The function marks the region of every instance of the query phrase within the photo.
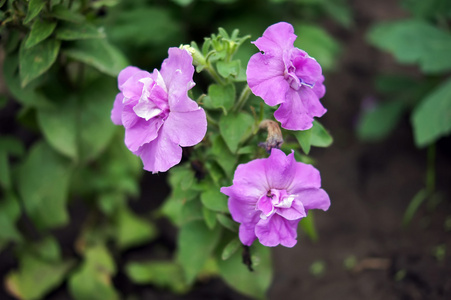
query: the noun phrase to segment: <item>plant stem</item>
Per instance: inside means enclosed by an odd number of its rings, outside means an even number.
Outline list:
[[[214,119],[205,111],[207,120],[209,124],[210,124],[216,127],[219,127],[218,122]]]
[[[232,110],[234,111],[238,111],[241,110],[247,101],[250,95],[251,91],[248,85],[246,83],[246,85],[243,89],[238,100],[236,104]]]
[[[211,64],[208,62],[205,67],[205,69],[216,82],[221,85],[224,85],[225,83],[218,74]]]

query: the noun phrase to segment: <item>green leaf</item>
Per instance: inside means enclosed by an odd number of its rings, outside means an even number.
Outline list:
[[[437,73],[444,72],[451,69],[451,58],[449,54],[451,51],[451,34],[443,30],[433,26],[422,20],[409,19],[398,21],[378,24],[371,29],[368,34],[369,41],[374,45],[393,54],[400,63],[417,63],[423,72],[428,73]]]
[[[219,122],[219,126],[220,132],[226,144],[232,153],[236,153],[239,144],[252,133],[252,129],[254,121],[253,117],[247,113],[241,112],[242,113],[234,114],[222,115]]]
[[[18,175],[18,191],[23,201],[25,210],[38,229],[52,228],[63,225],[67,223],[69,217],[66,208],[69,181],[71,173],[71,165],[67,160],[57,154],[53,149],[43,142],[38,142],[32,148],[28,156],[20,167]]]
[[[18,71],[18,55],[6,56],[3,68],[4,79],[7,86],[12,95],[23,105],[28,107],[39,107],[37,108],[45,107],[47,108],[52,107],[52,104],[42,93],[35,91],[31,83],[29,86],[22,88],[20,82]]]
[[[302,229],[312,241],[316,242],[318,239],[318,234],[315,227],[314,222],[314,216],[311,210],[309,213],[307,217],[301,219],[300,224],[300,225]]]
[[[157,234],[157,230],[155,226],[151,223],[137,216],[133,213],[125,206],[118,210],[117,214],[116,219],[117,228],[115,236],[119,247],[122,250],[135,246],[137,246],[146,243],[155,238]]]
[[[127,275],[131,281],[137,284],[146,284],[144,285],[152,284],[160,288],[166,288],[176,293],[180,294],[188,291],[189,288],[185,282],[183,275],[183,271],[180,266],[180,265],[172,261],[151,261],[147,262],[133,262],[129,263],[124,267]]]
[[[97,245],[97,246],[87,249],[85,256],[85,260],[82,265],[69,279],[69,290],[73,298],[77,300],[98,300],[109,299],[114,300],[119,299],[119,295],[115,290],[111,283],[111,276],[115,274],[115,265],[113,260],[107,249],[102,245]]]
[[[51,35],[56,27],[57,23],[46,20],[37,19],[33,24],[31,28],[31,30],[25,41],[25,47],[26,49],[30,48],[35,45],[44,40]]]
[[[210,100],[210,104],[212,108],[221,108],[225,114],[233,107],[235,100],[235,87],[232,83],[224,86],[216,84],[211,84],[208,89],[208,95]]]
[[[62,49],[62,52],[66,55],[71,58],[92,66],[105,74],[116,77],[122,69],[129,65],[127,60],[119,50],[105,39],[89,39],[85,40],[80,40],[73,42],[66,48]]]
[[[310,146],[323,147],[327,147],[331,145],[333,141],[333,139],[326,129],[321,125],[318,121],[314,120],[313,125],[309,130],[303,131],[294,131],[291,133],[295,136],[302,148],[305,153],[308,154],[310,150]]]
[[[23,23],[26,24],[28,23],[36,17],[44,7],[46,2],[45,0],[30,0],[28,7],[27,15]]]
[[[206,224],[207,226],[210,230],[214,228],[216,225],[217,221],[216,216],[216,212],[213,211],[203,206],[202,209],[203,216]]]
[[[71,41],[69,40],[90,39],[106,38],[105,33],[99,28],[97,28],[93,25],[89,23],[84,22],[80,24],[78,24],[71,22],[64,22],[56,29],[56,39]]]
[[[451,79],[449,79],[436,89],[426,96],[422,102],[416,106],[410,119],[414,129],[414,136],[417,147],[424,147],[444,136],[448,135],[451,131]]]
[[[240,60],[234,60],[229,62],[223,61],[218,61],[216,65],[217,67],[218,72],[222,77],[227,78],[230,76],[234,77],[238,76],[240,72],[241,66]]]
[[[218,187],[213,184],[209,184],[205,186],[207,189],[202,192],[201,195],[201,201],[204,206],[211,210],[219,212],[228,212],[227,200],[227,196],[221,193]]]
[[[304,50],[312,57],[316,59],[324,70],[330,70],[334,68],[341,50],[340,44],[329,34],[323,28],[313,25],[301,24],[295,27],[295,31],[299,38],[294,42],[294,46]]]
[[[68,261],[48,262],[26,253],[20,257],[20,269],[17,271],[12,271],[7,275],[5,283],[7,289],[10,293],[20,299],[25,299],[34,300],[43,299],[45,295],[61,284],[69,270],[74,266],[74,261]]]
[[[225,246],[222,252],[221,257],[222,260],[226,260],[230,258],[240,247],[242,245],[239,239],[238,238],[234,238]]]
[[[237,155],[231,153],[229,149],[220,135],[215,136],[217,137],[212,137],[212,146],[210,150],[212,155],[217,163],[219,164],[229,178],[232,178],[234,173],[237,160]]]
[[[61,4],[54,6],[52,9],[51,16],[57,19],[76,23],[82,23],[85,21],[85,17],[82,15],[76,12],[72,11],[62,4]]]
[[[0,228],[3,230],[0,230],[0,244],[7,241],[19,241],[22,239],[20,233],[17,229],[15,224],[17,220],[20,215],[20,209],[19,202],[16,196],[12,194],[5,194],[0,204]]]
[[[30,48],[26,48],[24,42],[22,42],[19,53],[19,72],[21,80],[21,88],[25,87],[29,82],[46,72],[53,64],[55,62],[59,52],[60,46],[60,41],[52,39],[48,39]]]
[[[233,232],[238,232],[239,224],[235,222],[229,217],[224,214],[218,213],[217,216],[218,221],[226,228]]]
[[[104,78],[103,79],[92,82],[78,93],[74,93],[70,95],[61,95],[60,97],[65,100],[53,109],[43,109],[39,110],[37,115],[39,124],[48,142],[57,150],[63,154],[75,159],[79,158],[83,161],[87,161],[95,159],[106,147],[114,134],[115,126],[111,123],[110,116],[111,104],[114,99],[116,92],[116,87],[114,79]]]
[[[390,101],[379,104],[372,110],[365,111],[359,120],[357,131],[357,135],[361,140],[370,141],[377,141],[385,138],[394,130],[406,108],[403,102],[399,101]]]
[[[249,271],[246,265],[242,261],[242,256],[240,252],[236,252],[227,260],[217,259],[221,276],[230,287],[250,297],[260,299],[266,299],[266,293],[272,281],[272,266],[270,253],[270,249],[258,243],[255,243],[250,249],[251,258],[253,262],[253,272]]]
[[[186,224],[180,229],[178,240],[177,260],[182,266],[184,273],[186,282],[190,285],[195,281],[197,275],[202,269],[219,240],[220,236],[220,226],[213,230],[208,229],[203,221],[194,221]]]

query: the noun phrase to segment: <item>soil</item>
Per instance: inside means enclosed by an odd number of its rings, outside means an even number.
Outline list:
[[[350,30],[338,28],[332,24],[325,24],[328,31],[341,41],[344,51],[337,71],[326,76],[327,93],[322,101],[328,112],[320,121],[334,136],[334,144],[328,149],[313,148],[311,153],[322,176],[322,186],[330,196],[332,204],[328,212],[315,212],[316,228],[319,234],[319,241],[313,242],[300,231],[297,245],[293,248],[277,247],[273,249],[274,267],[274,278],[269,293],[269,299],[365,299],[369,300],[414,299],[451,299],[451,232],[446,230],[445,223],[451,216],[451,143],[450,138],[442,139],[437,146],[436,190],[440,192],[442,201],[422,205],[407,228],[402,228],[402,219],[408,205],[416,193],[425,186],[426,162],[426,150],[415,148],[408,116],[404,118],[390,137],[380,143],[363,143],[356,138],[355,127],[363,99],[371,96],[378,97],[373,86],[374,76],[381,72],[416,72],[415,68],[398,66],[389,55],[380,52],[367,44],[364,35],[371,24],[377,21],[396,19],[406,15],[389,0],[379,1],[361,0],[352,2],[356,25]],[[229,289],[220,279],[211,279],[198,283],[188,295],[177,296],[148,287],[135,288],[120,271],[114,282],[120,291],[127,293],[133,291],[142,299],[249,299]],[[137,211],[149,211],[157,207],[159,201],[145,201],[149,198],[163,200],[168,191],[164,175],[145,174],[142,183],[142,199],[131,204]],[[159,241],[169,248],[174,248],[175,229],[166,222],[157,225],[163,230]],[[11,250],[0,253],[0,272],[2,276],[15,266]],[[149,246],[127,252],[120,257],[121,261],[146,256]],[[68,230],[60,233],[63,246],[71,247],[77,232]],[[68,299],[66,285],[51,294],[47,299]],[[71,217],[82,214],[86,209],[80,204],[71,208]],[[1,289],[0,299],[11,299]]]

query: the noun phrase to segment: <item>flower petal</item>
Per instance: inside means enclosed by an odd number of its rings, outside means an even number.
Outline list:
[[[260,213],[255,208],[255,202],[243,201],[235,197],[230,197],[228,203],[228,207],[234,221],[241,223],[253,223],[254,225],[258,222]],[[224,193],[223,188],[220,191]]]
[[[118,88],[121,89],[121,86],[131,77],[136,73],[141,71],[143,71],[138,68],[134,66],[129,66],[121,70],[121,71],[118,76]]]
[[[281,244],[287,247],[292,247],[298,242],[296,241],[297,235],[297,227],[299,220],[287,220],[275,213],[271,218],[266,219],[261,219],[257,224],[255,228],[255,233],[259,240],[261,244],[269,247],[273,247]]]
[[[114,103],[113,108],[111,112],[111,118],[112,122],[116,125],[122,125],[122,118],[123,102],[123,98],[124,98],[122,93],[118,93],[116,96]]]
[[[267,105],[273,106],[284,102],[285,96],[290,87],[284,76],[285,66],[282,59],[272,57],[271,55],[267,54],[256,53],[250,58],[246,72],[248,85],[254,94],[262,98]]]
[[[302,202],[296,199],[292,204],[293,205],[289,208],[277,208],[276,213],[282,217],[288,220],[298,220],[304,217],[307,215]]]
[[[294,152],[290,153],[287,157],[283,151],[273,148],[269,157],[265,161],[265,171],[268,184],[273,189],[285,190],[291,183],[294,176],[296,172],[296,162],[294,158]]]
[[[124,82],[119,88],[122,92],[125,98],[127,104],[129,99],[138,100],[140,99],[143,91],[143,82],[140,81],[141,79],[151,77],[151,74],[146,71],[139,71],[135,73]]]
[[[268,27],[263,34],[263,36],[257,39],[254,43],[259,49],[261,51],[263,51],[267,54],[280,55],[282,50],[287,49],[293,48],[293,44],[297,37],[294,33],[294,30],[291,24],[284,22],[279,22]]]
[[[298,198],[302,203],[304,207],[306,210],[315,209],[321,209],[325,211],[329,209],[330,205],[330,199],[327,193],[322,189],[304,189],[306,190],[299,191],[297,194]]]
[[[194,72],[194,68],[192,64],[192,58],[187,50],[173,47],[168,49],[169,56],[163,63],[160,72],[166,84],[168,92],[168,102],[171,111],[183,112],[197,110],[198,106],[196,102],[190,99],[187,95],[187,91],[192,88],[195,84],[192,79]]]
[[[243,201],[252,201],[255,205],[258,199],[269,191],[270,187],[267,180],[265,168],[265,159],[257,159],[247,163],[239,165],[234,173],[233,188],[227,190],[229,196],[234,196],[239,199]]]
[[[144,169],[153,173],[164,172],[181,161],[182,153],[181,147],[171,141],[170,137],[168,135],[165,131],[165,126],[162,126],[159,132],[157,137],[149,143],[143,145],[135,154],[140,156],[144,164]]]
[[[255,229],[255,225],[249,224],[241,224],[239,228],[239,237],[242,244],[247,246],[251,246],[253,242],[256,238]]]
[[[147,121],[144,119],[140,118],[132,127],[125,129],[125,144],[130,151],[135,152],[142,146],[152,141],[157,138],[158,132],[164,121],[160,118],[153,118]]]
[[[207,124],[206,115],[204,109],[199,108],[194,111],[183,112],[171,111],[168,117],[165,122],[165,129],[168,134],[173,142],[179,145],[184,147],[191,146],[195,145],[202,141],[206,133],[207,129]]]
[[[297,194],[302,191],[308,189],[319,189],[321,186],[321,179],[319,171],[311,165],[302,163],[297,161],[296,166],[296,170],[291,183],[287,188],[287,194]]]

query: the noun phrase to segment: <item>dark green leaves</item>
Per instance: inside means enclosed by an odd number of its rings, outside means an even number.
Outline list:
[[[92,66],[102,72],[112,76],[117,76],[120,71],[128,65],[127,60],[119,50],[104,39],[89,39],[85,40],[77,40],[61,51],[66,55],[71,58]]]
[[[60,45],[60,41],[52,39],[48,39],[30,48],[26,48],[23,42],[20,48],[19,55],[19,66],[21,82],[21,86],[24,87],[31,81],[48,70],[55,61],[57,57],[59,51]]]
[[[28,5],[28,10],[27,15],[24,21],[23,20],[24,24],[26,24],[35,18],[40,12],[44,7],[46,1],[44,0],[30,0],[29,4]]]
[[[194,281],[197,275],[205,264],[210,254],[215,247],[220,237],[220,226],[213,230],[208,229],[203,221],[194,221],[186,224],[180,229],[178,240],[178,244],[179,248],[177,254],[177,259],[180,263],[182,265],[187,283],[190,284]]]
[[[361,117],[357,129],[357,133],[359,138],[363,140],[370,141],[375,141],[380,140],[388,136],[396,126],[402,114],[405,110],[405,106],[403,102],[399,101],[391,101],[378,104],[375,108],[365,112]]]
[[[242,112],[241,113],[224,115],[221,118],[219,122],[219,126],[221,134],[226,144],[232,153],[236,152],[241,141],[248,137],[252,132],[252,126],[255,120],[249,114]]]
[[[400,63],[417,63],[423,72],[428,73],[434,73],[443,72],[451,69],[451,58],[449,54],[451,51],[451,34],[429,24],[425,21],[419,20],[403,20],[394,22],[379,24],[373,27],[368,35],[369,41],[374,45],[393,54]]]
[[[411,120],[414,130],[415,143],[419,147],[423,147],[435,141],[441,137],[447,135],[451,132],[451,79],[449,79],[438,88],[432,92],[417,106],[413,112]]]
[[[73,40],[86,39],[101,38],[105,38],[105,33],[100,29],[89,23],[83,22],[85,23],[78,24],[71,22],[64,22],[59,25],[56,31],[56,37],[61,40],[66,40],[68,41]]]
[[[327,147],[331,145],[333,141],[332,137],[327,131],[319,122],[315,120],[311,129],[303,131],[294,131],[291,133],[295,136],[304,152],[307,154],[309,153],[311,146],[322,147]]]
[[[210,97],[205,100],[206,104],[207,104],[213,108],[221,108],[225,114],[233,107],[235,100],[235,85],[229,84],[224,86],[216,84],[211,84],[208,89],[208,97]]]
[[[57,24],[56,22],[55,22],[44,20],[37,19],[33,24],[30,31],[29,35],[25,41],[25,48],[29,48],[35,45],[44,40],[52,34]]]
[[[66,210],[66,205],[71,169],[69,161],[62,157],[46,144],[41,141],[33,146],[29,155],[19,170],[18,187],[19,193],[23,201],[25,210],[34,223],[39,229],[52,228],[66,224],[68,220],[68,214]]]

